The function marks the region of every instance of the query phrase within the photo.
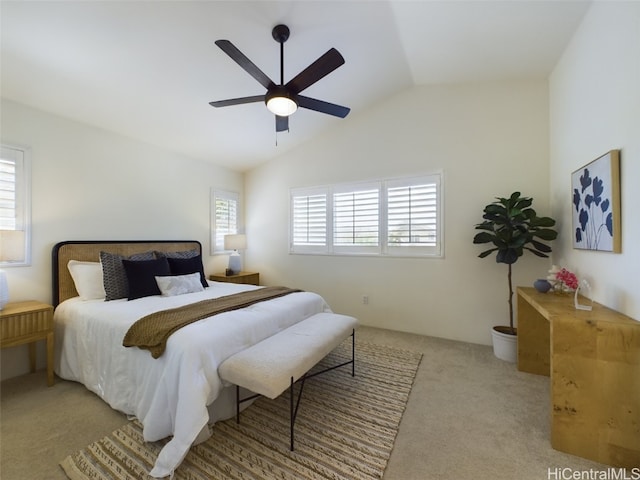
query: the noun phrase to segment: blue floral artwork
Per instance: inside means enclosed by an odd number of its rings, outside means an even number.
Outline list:
[[[618,204],[619,194],[618,190],[619,182],[619,162],[618,151],[614,150],[604,155],[572,174],[572,205],[574,248],[605,251],[619,251],[619,211]]]

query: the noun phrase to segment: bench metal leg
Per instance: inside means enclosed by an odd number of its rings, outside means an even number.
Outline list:
[[[352,340],[352,358],[351,360],[325,369],[314,373],[310,375],[304,374],[301,378],[296,381],[292,375],[289,389],[290,405],[290,450],[294,452],[294,426],[303,391],[305,381],[310,378],[350,364],[352,377],[355,377],[355,329],[353,329],[351,334]],[[240,397],[240,387],[236,385],[236,422],[240,424],[240,404],[247,401],[261,396],[259,393],[242,399]],[[294,387],[296,383],[300,383],[300,389],[298,393],[298,397],[294,408]]]
[[[351,336],[352,338],[352,359],[351,363],[352,367],[352,377],[356,376],[355,375],[355,329],[354,329]]]
[[[237,384],[236,387],[236,421],[238,425],[240,422],[240,391],[239,393],[240,388]]]
[[[310,375],[305,374],[296,382],[293,377],[291,377],[289,390],[290,404],[290,450],[294,452],[294,426],[298,411],[306,379],[310,378],[347,365],[351,364],[351,371],[352,377],[355,376],[355,328],[351,333],[352,341],[352,360],[322,370]],[[294,410],[294,385],[299,382],[301,383],[296,404]]]
[[[255,394],[245,398],[240,399],[240,388],[237,384],[236,387],[236,423],[239,424],[240,422],[240,407],[241,403],[243,403],[247,401],[252,400],[261,396],[260,394]]]
[[[294,449],[294,424],[295,420],[294,407],[294,386],[295,382],[293,377],[291,377],[290,392],[290,446],[290,450],[293,451]]]

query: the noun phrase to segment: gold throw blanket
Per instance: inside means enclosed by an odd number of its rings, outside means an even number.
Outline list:
[[[128,347],[136,346],[140,348],[149,350],[154,358],[160,357],[165,350],[168,337],[177,330],[189,324],[213,315],[246,307],[264,301],[290,294],[302,290],[279,286],[273,286],[210,299],[179,307],[153,313],[139,319],[128,330],[123,340],[123,346]]]

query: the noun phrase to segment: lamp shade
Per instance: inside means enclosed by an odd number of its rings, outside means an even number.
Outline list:
[[[0,230],[0,262],[22,262],[25,258],[25,232],[21,230]]]
[[[246,239],[246,235],[242,234],[233,234],[229,235],[224,235],[224,246],[225,250],[234,250],[245,249],[247,245]]]

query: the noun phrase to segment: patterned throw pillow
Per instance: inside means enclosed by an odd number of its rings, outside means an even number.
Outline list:
[[[169,276],[156,276],[155,279],[162,296],[171,296],[204,291],[204,288],[201,283],[199,272],[185,275]]]
[[[200,255],[199,251],[194,249],[194,250],[181,251],[173,252],[168,252],[154,251],[156,258],[166,257],[167,258],[173,258],[186,259],[195,257]]]
[[[105,301],[114,300],[124,298],[128,298],[129,294],[129,287],[127,278],[122,261],[125,259],[130,260],[151,260],[155,259],[153,251],[136,254],[126,257],[122,255],[100,251],[100,261],[102,265],[103,275],[103,280],[105,292]]]

